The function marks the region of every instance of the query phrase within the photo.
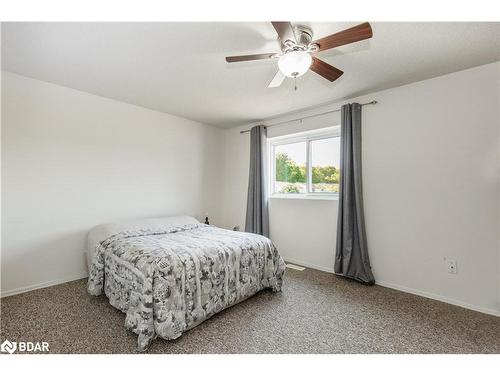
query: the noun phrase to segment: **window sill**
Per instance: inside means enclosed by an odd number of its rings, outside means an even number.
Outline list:
[[[321,200],[334,201],[338,201],[339,197],[338,195],[333,195],[327,194],[323,195],[317,194],[274,194],[270,196],[270,199],[289,199],[310,200]]]

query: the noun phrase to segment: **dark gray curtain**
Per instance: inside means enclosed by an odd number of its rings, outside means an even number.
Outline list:
[[[375,284],[369,260],[365,227],[364,218],[362,183],[361,141],[361,105],[357,103],[342,105],[341,112],[341,131],[339,199],[336,252],[334,272],[367,284]]]
[[[269,237],[269,228],[268,203],[266,193],[267,190],[265,174],[266,160],[265,156],[266,136],[266,129],[264,125],[252,127],[250,134],[250,159],[249,180],[246,217],[245,231],[260,234]]]

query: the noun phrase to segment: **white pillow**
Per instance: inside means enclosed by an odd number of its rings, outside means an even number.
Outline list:
[[[89,232],[88,237],[87,262],[89,269],[96,250],[97,245],[111,236],[124,231],[147,229],[156,229],[160,230],[168,226],[180,226],[199,223],[198,220],[191,216],[174,216],[170,217],[164,217],[140,219],[115,223],[102,224],[95,227]]]

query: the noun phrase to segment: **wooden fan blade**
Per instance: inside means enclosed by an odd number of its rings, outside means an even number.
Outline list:
[[[278,54],[274,53],[266,53],[264,54],[245,55],[237,56],[229,56],[225,58],[228,63],[246,61],[259,60],[270,59],[274,58],[278,56]]]
[[[286,41],[289,40],[295,43],[296,43],[296,40],[293,28],[290,22],[271,22],[277,33],[282,44],[285,44]]]
[[[367,39],[371,38],[373,34],[370,24],[367,22],[342,31],[317,40],[312,42],[319,45],[319,51],[322,51],[348,44]]]
[[[328,80],[332,82],[340,77],[344,72],[319,59],[315,57],[312,57],[312,63],[310,69],[311,70]]]
[[[275,88],[280,86],[286,77],[279,69],[278,71],[268,86],[268,88]]]

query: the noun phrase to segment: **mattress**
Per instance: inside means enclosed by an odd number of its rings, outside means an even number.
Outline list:
[[[88,244],[95,247],[91,254],[87,291],[93,295],[105,294],[112,305],[126,314],[125,327],[138,335],[138,351],[145,351],[158,336],[164,339],[173,340],[218,312],[243,300],[264,289],[279,292],[282,287],[285,264],[271,240],[263,236],[242,232],[231,231],[200,223],[193,218],[183,221],[153,222],[135,223],[129,227],[119,225],[93,232]]]
[[[93,228],[88,234],[87,255],[87,263],[89,271],[98,245],[103,241],[108,238],[119,233],[127,231],[139,230],[145,228],[160,230],[168,226],[180,226],[199,223],[194,217],[185,215],[179,216],[163,217],[139,219],[114,223],[101,224]]]

